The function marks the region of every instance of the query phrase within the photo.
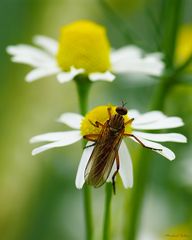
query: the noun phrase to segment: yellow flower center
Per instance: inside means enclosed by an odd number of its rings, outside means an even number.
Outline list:
[[[98,128],[94,126],[90,122],[94,123],[97,121],[103,124],[109,119],[109,117],[107,109],[109,107],[111,107],[111,113],[112,115],[117,114],[115,110],[116,108],[116,106],[106,105],[108,106],[99,106],[93,109],[89,112],[88,112],[84,118],[81,123],[81,128],[80,128],[82,136],[89,134],[99,134],[101,130],[101,127]],[[125,130],[126,133],[131,133],[132,131],[131,124],[127,124],[129,125],[126,125]],[[123,118],[124,118],[124,122],[127,122],[129,119],[128,115],[124,115]]]
[[[178,63],[180,64],[184,62],[192,53],[192,25],[186,25],[182,27],[179,32],[177,44],[176,58]]]
[[[61,68],[66,71],[69,71],[71,66],[73,66],[76,68],[83,68],[87,73],[98,72],[105,72],[106,70],[110,70],[110,45],[106,35],[106,31],[104,27],[101,26],[90,21],[78,21],[65,26],[61,29],[61,33],[58,52],[57,57],[58,63]]]

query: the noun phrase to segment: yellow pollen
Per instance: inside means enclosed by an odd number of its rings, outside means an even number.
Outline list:
[[[109,107],[111,107],[112,111],[111,110],[112,115],[117,114],[115,110],[116,108],[116,106],[107,105],[105,106],[99,106],[93,109],[89,112],[88,112],[84,118],[81,123],[81,128],[80,128],[82,136],[89,134],[99,134],[101,130],[101,127],[98,128],[92,125],[91,122],[94,123],[97,121],[103,124],[109,119],[109,117],[107,109]],[[132,131],[131,125],[129,123],[125,128],[125,132],[127,133],[131,133]],[[126,116],[123,116],[124,120],[124,122],[127,122],[129,119],[128,115],[124,115]]]
[[[182,64],[192,53],[192,25],[184,25],[180,30],[178,36],[177,44],[176,55],[177,63]],[[192,66],[190,65],[191,68],[189,69],[192,69]]]
[[[78,21],[65,26],[61,30],[61,32],[57,57],[58,63],[61,68],[66,71],[69,71],[71,66],[73,66],[76,68],[83,68],[87,73],[100,72],[105,72],[106,70],[110,70],[110,45],[107,37],[105,28],[101,26],[90,21]]]

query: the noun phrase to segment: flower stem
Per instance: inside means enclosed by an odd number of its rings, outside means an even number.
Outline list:
[[[91,85],[91,83],[89,79],[85,76],[84,75],[81,75],[77,76],[75,80],[77,88],[79,100],[79,105],[81,114],[84,115],[87,113],[88,103],[88,98]]]
[[[140,153],[140,156],[138,160],[138,165],[136,174],[134,188],[132,193],[130,206],[131,206],[129,217],[130,218],[126,219],[125,239],[129,240],[133,240],[137,239],[137,233],[139,229],[139,225],[142,206],[145,194],[149,181],[149,176],[150,168],[152,167],[151,162],[151,153],[142,149]],[[166,8],[164,9],[166,17],[165,25],[164,42],[163,40],[164,53],[166,57],[166,70],[174,70],[174,60],[176,44],[176,38],[178,30],[182,6],[182,0],[166,0]],[[174,74],[172,77],[167,76],[162,78],[160,82],[151,104],[151,109],[158,109],[162,110],[164,106],[167,96],[175,80]],[[129,228],[126,227],[129,222]],[[171,11],[171,17],[169,13],[170,13]]]
[[[162,46],[165,57],[165,60],[167,68],[172,68],[174,64],[175,54],[176,45],[178,30],[182,13],[183,5],[185,1],[183,0],[164,0],[164,6],[163,11],[164,15],[162,20],[163,24],[162,25],[163,31]]]
[[[85,216],[86,230],[86,239],[88,240],[92,240],[93,238],[93,234],[92,219],[91,202],[91,194],[90,187],[85,185],[83,189],[84,203],[84,212]]]
[[[103,238],[101,239],[105,240],[109,240],[110,238],[110,211],[112,195],[112,184],[110,183],[106,183],[105,192],[106,190],[105,201],[105,210],[104,214],[103,229]]]
[[[128,240],[133,240],[137,239],[137,234],[139,227],[140,215],[142,207],[143,200],[145,195],[145,191],[148,185],[150,168],[151,166],[151,152],[147,151],[145,150],[147,149],[141,149],[138,161],[137,171],[135,177],[134,187],[132,191],[130,206],[131,206],[130,213],[128,219],[126,219],[125,224],[126,222],[125,231],[125,239]],[[156,108],[160,109],[163,108],[164,103],[167,92],[165,91],[167,84],[161,84],[159,87],[153,102],[151,106],[151,109],[156,109]],[[127,227],[128,222],[129,223],[129,227],[127,229]]]
[[[91,85],[91,83],[87,77],[83,75],[79,75],[75,80],[77,88],[79,100],[79,105],[81,114],[84,115],[86,114],[88,106],[88,100],[89,92]],[[86,240],[92,240],[93,238],[93,231],[92,220],[91,201],[91,196],[90,187],[85,185],[83,189],[83,193],[84,209],[84,213],[86,229]],[[85,146],[85,142],[83,139],[82,145],[83,143],[83,147]]]

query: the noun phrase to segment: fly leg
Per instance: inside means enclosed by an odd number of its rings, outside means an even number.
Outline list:
[[[96,140],[93,144],[85,146],[85,147],[82,148],[85,149],[96,145]]]
[[[116,193],[115,178],[119,170],[120,164],[118,152],[117,151],[116,158],[116,167],[117,167],[115,172],[114,173],[112,177],[112,181],[113,191],[115,195]]]
[[[125,126],[132,123],[134,119],[135,118],[133,118],[129,119],[126,123],[125,121],[124,125]]]
[[[100,128],[98,127],[103,127],[104,125],[98,121],[97,120],[94,124],[91,120],[88,121],[95,127]]]
[[[89,147],[91,147],[95,145],[96,145],[97,139],[97,137],[100,135],[98,134],[86,134],[88,135],[84,135],[83,138],[89,141],[95,142],[93,144],[86,146],[82,149],[85,149]]]
[[[110,120],[112,116],[112,108],[110,107],[108,107],[107,110],[109,117]]]
[[[162,151],[162,149],[158,149],[146,146],[139,138],[132,134],[125,134],[122,136],[127,136],[132,137],[144,147],[149,149],[154,150]]]
[[[99,134],[86,134],[88,135],[84,135],[83,138],[89,141],[91,141],[96,142],[97,138],[101,135]]]

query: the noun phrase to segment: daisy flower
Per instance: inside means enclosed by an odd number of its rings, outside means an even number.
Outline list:
[[[129,110],[125,115],[120,112],[116,106],[98,106],[86,114],[86,116],[82,116],[76,113],[64,113],[59,117],[58,121],[67,125],[73,129],[72,131],[58,132],[52,132],[32,137],[30,143],[46,142],[50,142],[33,150],[31,155],[35,155],[49,149],[66,146],[74,143],[82,139],[83,137],[90,140],[90,136],[92,136],[93,140],[88,142],[84,150],[79,164],[75,182],[77,188],[81,189],[86,181],[85,176],[85,172],[90,158],[93,152],[95,143],[102,131],[103,127],[98,126],[98,122],[101,126],[106,123],[106,121],[117,115],[122,117],[124,125],[123,136],[127,135],[132,140],[154,151],[168,159],[171,160],[175,159],[175,154],[171,150],[157,142],[187,142],[186,137],[181,134],[175,133],[147,133],[140,130],[156,130],[180,127],[184,124],[181,118],[177,117],[169,117],[158,111],[153,111],[143,114],[140,113],[136,110]],[[118,151],[119,159],[119,174],[125,188],[132,187],[133,183],[133,176],[132,161],[124,140],[121,139]],[[112,181],[112,177],[117,169],[115,160],[114,163],[109,172],[109,176],[105,179],[108,181]],[[109,108],[110,110],[110,117],[109,114]]]
[[[161,59],[162,55],[158,53],[145,54],[144,51],[133,45],[123,47],[117,50],[112,50],[106,34],[106,31],[104,27],[93,22],[84,20],[85,21],[78,21],[67,25],[62,28],[59,41],[43,36],[35,36],[33,40],[35,47],[30,45],[22,44],[7,47],[7,51],[12,57],[12,61],[29,65],[34,69],[26,75],[26,81],[31,82],[47,76],[54,75],[60,83],[64,83],[73,80],[77,75],[82,74],[86,75],[90,81],[96,81],[100,80],[107,81],[113,81],[115,78],[115,74],[122,73],[140,73],[157,76],[161,75],[164,68],[164,65]]]
[[[192,40],[191,42],[192,36],[192,25],[190,24],[186,24],[188,25],[183,25],[179,30],[177,41],[176,56],[176,62],[179,66],[180,63],[180,65],[184,63],[191,57],[192,53]],[[191,61],[186,69],[191,72],[192,68],[192,66]]]

